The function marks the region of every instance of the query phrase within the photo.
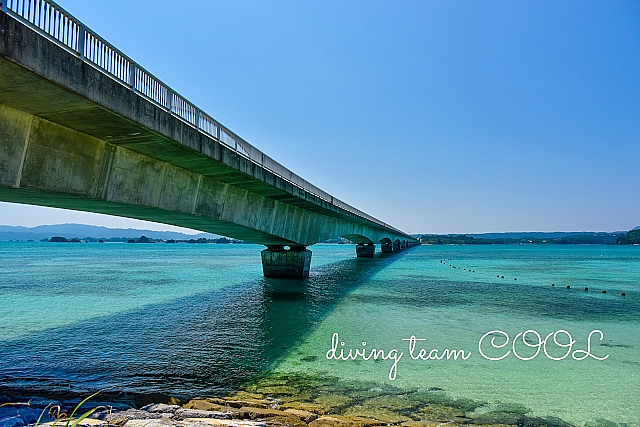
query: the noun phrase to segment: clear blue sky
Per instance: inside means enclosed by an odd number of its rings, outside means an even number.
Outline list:
[[[169,85],[264,152],[314,184],[358,208],[405,231],[433,233],[516,231],[624,231],[640,224],[640,2],[636,1],[413,1],[387,2],[325,1],[112,1],[58,0],[63,7]],[[0,211],[0,224],[28,224],[58,222],[87,222],[111,226],[129,224],[118,220],[62,215],[60,220],[52,213],[2,204]]]

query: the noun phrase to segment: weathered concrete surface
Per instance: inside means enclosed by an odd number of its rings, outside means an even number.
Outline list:
[[[161,108],[82,61],[78,57],[27,28],[4,13],[0,13],[0,200],[88,211],[148,220],[191,228],[267,245],[310,245],[337,236],[343,236],[357,243],[372,243],[382,239],[411,240],[409,236],[358,217],[293,185],[236,153],[230,148],[199,132]]]
[[[269,248],[261,251],[263,270],[264,277],[295,278],[301,278],[308,277],[312,255],[312,251],[301,248],[286,250],[283,248]]]
[[[372,258],[374,257],[375,251],[375,246],[372,244],[358,244],[356,247],[356,251],[357,257]]]

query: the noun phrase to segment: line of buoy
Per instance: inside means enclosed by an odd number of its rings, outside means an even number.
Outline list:
[[[621,291],[620,296],[626,296],[626,293]],[[602,290],[601,293],[603,294],[607,294],[607,290]],[[589,291],[589,287],[584,287],[584,291]],[[566,289],[571,289],[571,286],[567,284]],[[552,283],[551,286],[554,287],[555,287],[555,283]],[[514,280],[517,280],[517,278],[514,278]]]
[[[474,272],[475,274],[475,270],[473,270],[464,268],[464,271]],[[452,268],[456,269],[461,269],[461,267],[457,267],[453,265],[451,265]],[[626,296],[626,292],[622,292],[621,291],[620,296]],[[601,291],[602,295],[607,293],[606,289]],[[504,279],[504,276],[498,275],[495,277]],[[446,261],[445,263],[444,260],[440,260],[440,263],[446,265]],[[565,289],[571,289],[571,285],[567,285]],[[584,287],[584,291],[589,291],[589,287]],[[552,283],[550,286],[555,287],[555,283]],[[514,278],[514,281],[517,281],[517,278]],[[447,259],[450,260],[452,259]]]
[[[461,267],[456,267],[455,265],[449,264],[452,268],[457,269],[461,269]],[[464,268],[464,271],[474,272],[475,274],[475,270],[468,269]],[[447,265],[447,263],[443,261],[445,260],[440,260],[440,263],[444,264],[442,265]]]

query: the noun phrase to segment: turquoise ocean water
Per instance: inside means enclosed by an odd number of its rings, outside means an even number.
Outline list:
[[[309,280],[263,279],[260,262],[261,246],[165,244],[146,245],[0,242],[0,388],[42,393],[70,390],[81,392],[109,387],[127,392],[158,393],[187,397],[228,393],[264,374],[287,376],[302,375],[333,379],[331,394],[354,393],[354,384],[366,384],[361,392],[399,395],[400,391],[437,394],[459,402],[472,402],[464,408],[467,417],[525,414],[530,419],[552,419],[576,425],[640,425],[640,247],[535,245],[455,246],[422,246],[389,256],[357,260],[354,245],[313,245],[312,271]],[[355,360],[339,360],[339,355],[356,354]]]

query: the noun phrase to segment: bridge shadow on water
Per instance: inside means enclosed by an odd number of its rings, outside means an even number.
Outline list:
[[[202,395],[218,395],[230,392],[269,369],[278,358],[295,347],[319,325],[345,296],[403,255],[378,254],[374,259],[353,258],[321,266],[312,270],[309,279],[270,279],[262,278],[217,290],[40,332],[0,342],[0,387],[11,394],[69,395],[86,394],[90,391],[111,387],[113,397],[119,394],[160,394],[186,398]]]

